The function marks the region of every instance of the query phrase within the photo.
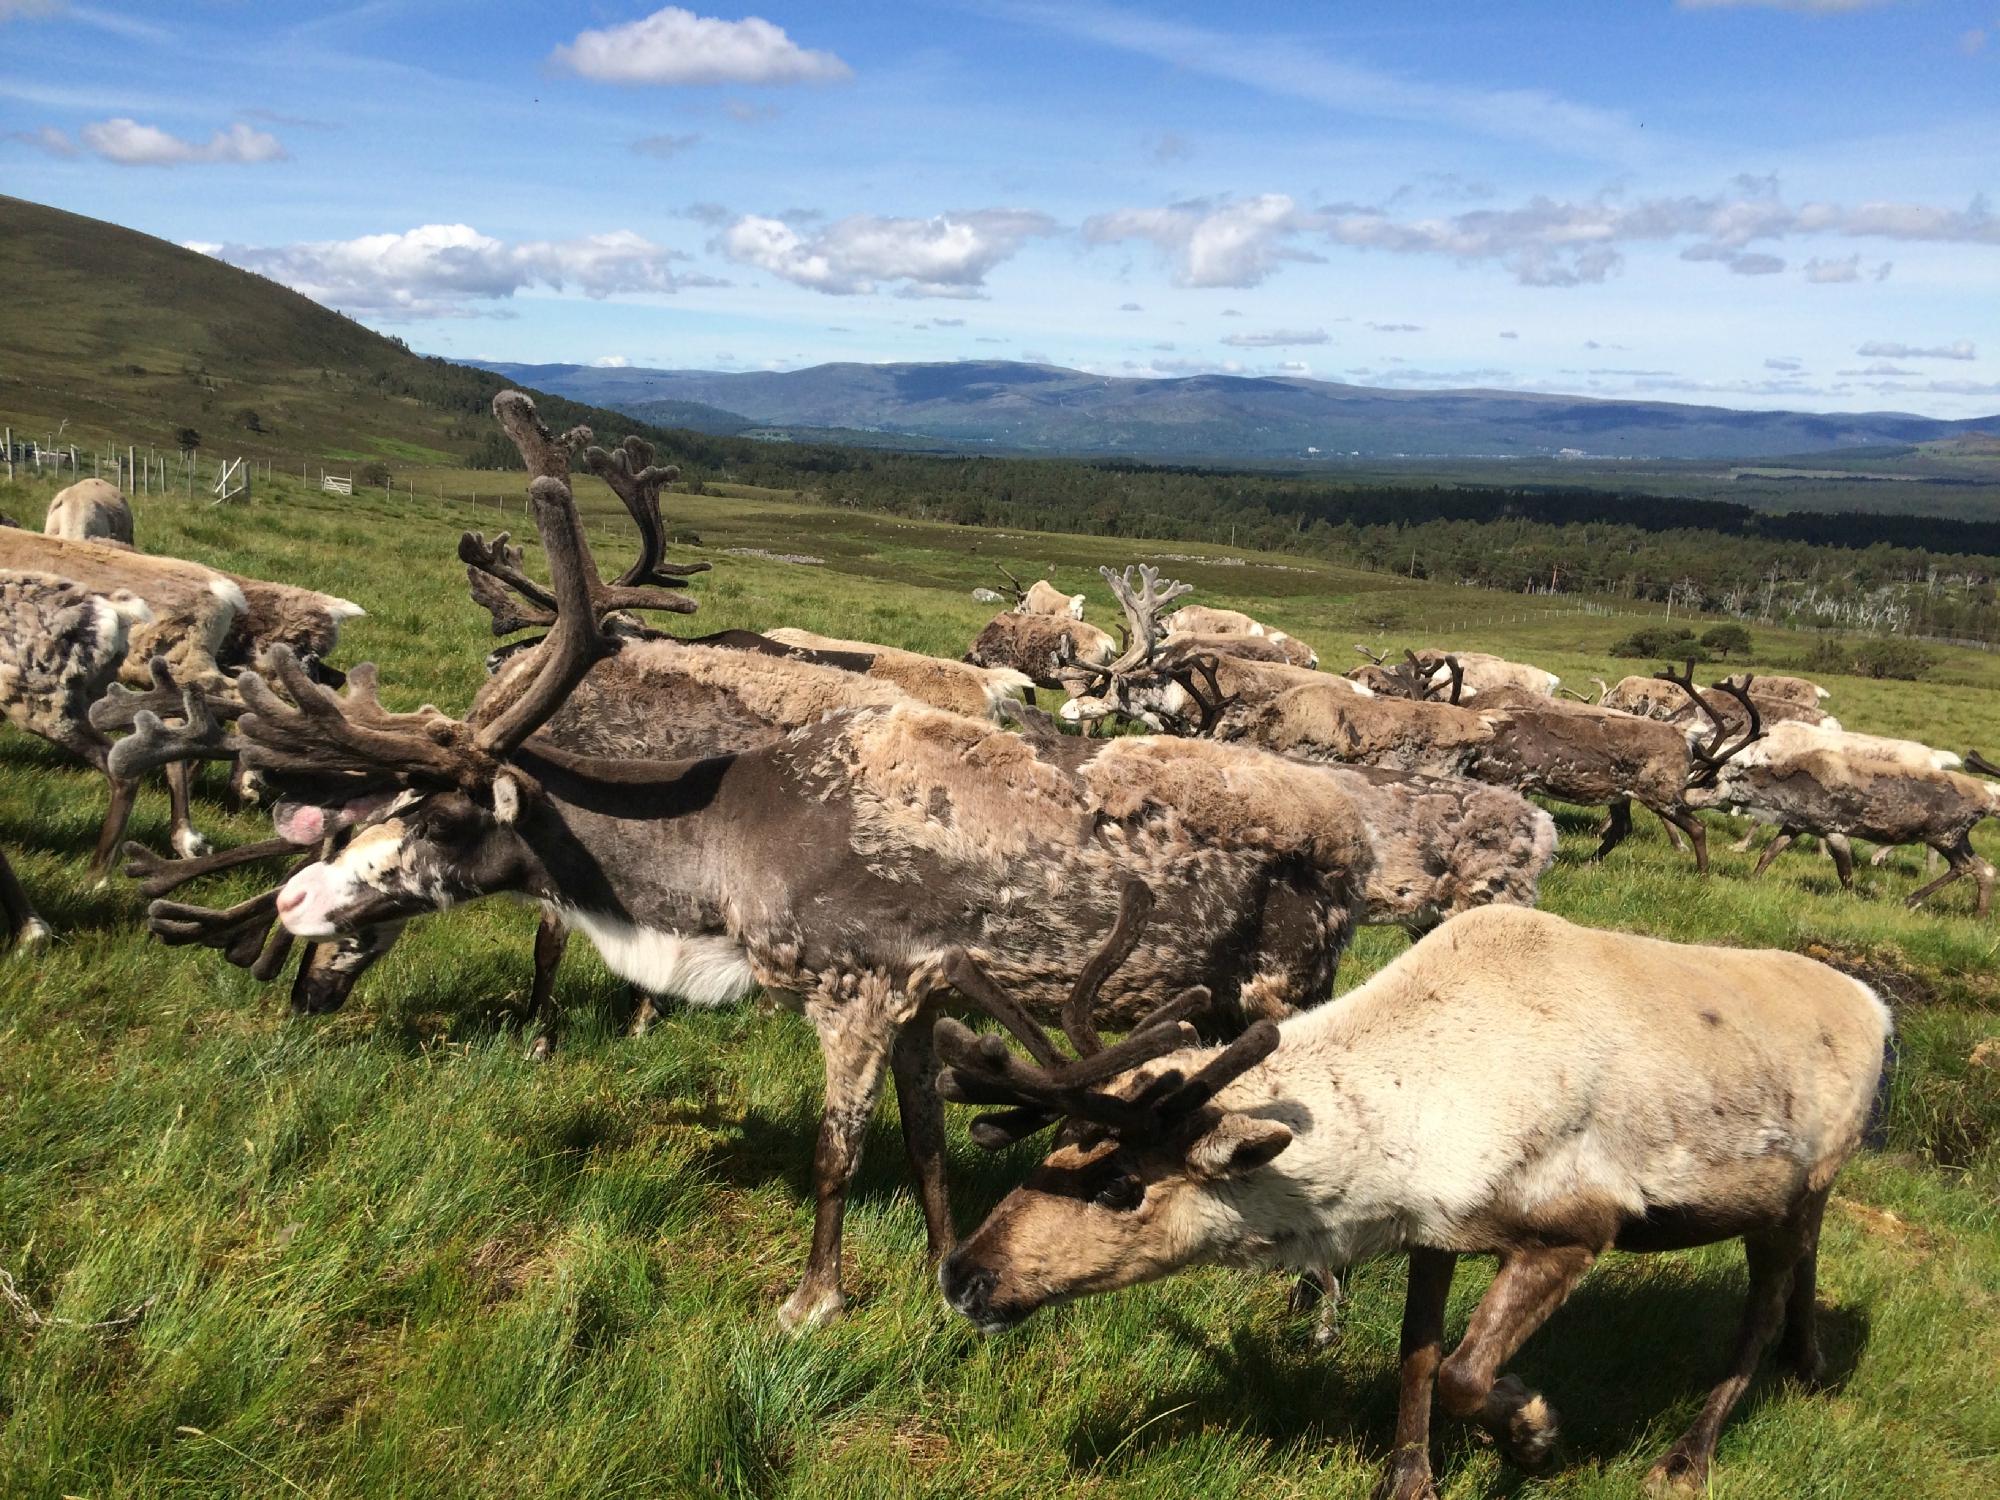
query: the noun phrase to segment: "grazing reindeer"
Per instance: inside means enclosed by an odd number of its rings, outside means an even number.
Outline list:
[[[809,1268],[780,1317],[794,1328],[840,1312],[840,1233],[846,1193],[885,1073],[894,1072],[932,1250],[941,1253],[953,1239],[928,1041],[941,955],[963,946],[989,955],[1009,985],[1046,1004],[1112,922],[1110,882],[1118,870],[1139,869],[1161,888],[1164,919],[1121,974],[1112,1013],[1135,1016],[1200,975],[1214,985],[1224,1014],[1279,1016],[1326,994],[1370,854],[1353,808],[1322,776],[1255,751],[1185,741],[1033,739],[915,704],[844,712],[755,751],[668,762],[611,761],[573,754],[535,737],[597,660],[622,648],[599,624],[604,594],[562,476],[536,478],[530,495],[559,601],[553,628],[515,690],[491,696],[473,720],[383,711],[370,673],[357,669],[344,698],[310,681],[283,651],[272,658],[289,703],[252,673],[241,680],[251,711],[238,722],[245,759],[274,777],[351,775],[358,791],[400,785],[403,793],[340,851],[291,877],[276,902],[288,931],[316,940],[508,890],[548,903],[591,937],[615,972],[652,989],[738,996],[756,984],[795,996],[817,1029],[826,1061],[827,1105],[816,1150],[817,1210]],[[533,418],[528,399],[510,391],[495,399],[502,418]]]
[[[1066,1120],[1053,1152],[941,1266],[944,1299],[989,1334],[1015,1326],[1039,1308],[1156,1279],[1195,1264],[1300,1268],[1404,1251],[1410,1260],[1395,1448],[1377,1500],[1434,1496],[1428,1446],[1433,1387],[1448,1413],[1480,1423],[1521,1467],[1546,1463],[1557,1436],[1556,1412],[1503,1368],[1607,1250],[1664,1251],[1741,1237],[1751,1285],[1728,1368],[1694,1423],[1652,1466],[1652,1485],[1691,1494],[1704,1489],[1718,1433],[1774,1337],[1784,1366],[1808,1385],[1822,1372],[1814,1322],[1818,1227],[1836,1172],[1857,1145],[1881,1078],[1891,1016],[1868,986],[1793,953],[1684,945],[1579,927],[1544,913],[1496,906],[1453,919],[1348,996],[1279,1024],[1261,1024],[1221,1051],[1189,1048],[1173,1004],[1111,1048],[1101,1048],[1089,1016],[1090,981],[1062,1019],[1079,1057],[1068,1062],[972,954],[952,955],[944,970],[963,993],[995,1015],[1031,1056],[943,1019],[935,1029],[946,1098],[999,1109],[974,1121],[973,1140],[994,1149]],[[1500,1267],[1455,1350],[1443,1355],[1444,1312],[1457,1256],[1491,1254]]]
[[[68,486],[54,497],[45,518],[44,534],[78,541],[95,540],[128,548],[134,545],[133,515],[128,500],[116,485],[98,478],[90,478]]]
[[[1012,612],[1024,615],[1066,616],[1071,620],[1082,621],[1087,598],[1081,593],[1066,595],[1044,579],[1024,588],[1018,577],[1002,565],[995,565],[1008,581],[1006,592],[1014,599]]]
[[[111,688],[126,659],[131,633],[149,623],[150,612],[144,600],[125,590],[102,595],[66,579],[37,573],[0,571],[0,710],[10,723],[65,750],[106,776],[109,787],[107,810],[89,870],[103,875],[122,841],[137,796],[138,780],[112,764],[112,742],[92,724],[91,705]],[[175,847],[184,853],[192,852],[183,778],[175,796]]]
[[[1163,621],[1166,634],[1232,635],[1264,638],[1281,649],[1288,664],[1315,670],[1319,663],[1318,653],[1305,643],[1283,631],[1266,625],[1243,612],[1207,606],[1189,605],[1176,611]]]
[[[1106,665],[1119,656],[1117,641],[1103,630],[1061,613],[1015,610],[996,615],[979,633],[963,659],[974,667],[1007,669],[1024,677],[1033,685],[1028,695],[1032,702],[1033,688],[1069,689],[1068,672],[1073,664]]]
[[[918,701],[960,715],[1002,722],[1007,702],[1022,700],[1036,685],[1027,673],[1007,665],[984,666],[866,642],[838,639],[795,627],[782,627],[763,632],[767,638],[782,645],[816,652],[850,654],[870,658],[865,674],[891,684]]]

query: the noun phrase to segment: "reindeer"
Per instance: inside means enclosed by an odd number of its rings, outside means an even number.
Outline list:
[[[138,779],[112,765],[112,743],[93,721],[92,705],[111,688],[126,660],[131,636],[152,620],[146,601],[126,590],[100,594],[67,579],[39,573],[0,571],[0,708],[10,723],[63,749],[106,776],[109,788],[107,809],[89,868],[93,875],[104,875],[123,838],[137,795]],[[201,841],[189,823],[188,780],[184,774],[169,781],[173,799],[173,846],[182,854],[201,853]]]
[[[1281,650],[1287,664],[1315,670],[1319,664],[1318,654],[1310,646],[1283,631],[1266,625],[1241,611],[1189,604],[1168,617],[1163,621],[1166,634],[1225,635],[1263,638]]]
[[[1438,648],[1425,648],[1414,654],[1429,667],[1431,678],[1441,684],[1453,678],[1461,682],[1460,697],[1465,699],[1506,690],[1541,698],[1553,698],[1562,683],[1560,677],[1541,668],[1482,652],[1448,651]]]
[[[1035,688],[1063,689],[1067,686],[1064,674],[1073,663],[1107,664],[1119,656],[1119,646],[1111,635],[1080,620],[1052,612],[1014,610],[996,615],[979,633],[963,660],[976,668],[1009,670],[1032,683],[1026,696],[1032,701]]]
[[[1597,702],[1604,707],[1672,723],[1690,723],[1706,716],[1686,696],[1657,677],[1630,675],[1601,690]],[[1801,703],[1795,693],[1765,692],[1766,679],[1745,675],[1724,680],[1748,693],[1756,702],[1763,722],[1771,725],[1794,722],[1840,731],[1840,723],[1812,702]],[[1733,727],[1741,717],[1730,718],[1730,703],[1714,704],[1723,711],[1725,724]]]
[[[1766,675],[1755,679],[1757,688],[1761,695],[1782,700],[1805,709],[1818,710],[1820,704],[1832,696],[1830,692],[1808,679],[1793,676]],[[1749,674],[1738,674],[1726,680],[1748,688],[1750,681]]]
[[[1816,833],[1825,844],[1844,888],[1853,888],[1853,861],[1849,840],[1859,837],[1887,847],[1919,843],[1937,852],[1948,865],[1944,873],[1912,893],[1905,904],[1914,909],[1945,886],[1968,876],[1976,882],[1975,915],[1984,918],[1989,912],[1995,876],[1993,866],[1973,849],[1969,835],[1984,819],[2000,813],[2000,788],[1961,772],[1850,751],[1789,736],[1742,755],[1694,798],[1699,805],[1735,812],[1778,830],[1752,872],[1760,876],[1800,833]]]
[[[67,486],[54,497],[45,518],[44,534],[80,541],[93,540],[129,548],[134,546],[133,517],[129,502],[117,486],[98,478],[92,478]]]
[[[507,890],[549,903],[593,939],[614,971],[651,989],[738,996],[755,984],[793,996],[815,1025],[826,1058],[827,1104],[815,1157],[817,1217],[807,1274],[780,1314],[794,1328],[840,1313],[840,1230],[846,1194],[885,1071],[894,1073],[933,1252],[952,1242],[929,1044],[942,955],[963,946],[988,954],[1008,984],[1046,1004],[1112,922],[1112,876],[1133,867],[1159,885],[1164,919],[1121,974],[1112,1013],[1137,1015],[1200,976],[1215,986],[1219,1017],[1279,1015],[1323,997],[1348,936],[1369,849],[1353,807],[1313,771],[1238,747],[1143,739],[1044,742],[916,704],[846,711],[758,750],[674,762],[612,761],[570,753],[537,736],[596,661],[623,648],[599,623],[606,597],[570,500],[565,456],[556,451],[529,491],[560,607],[532,671],[466,721],[431,710],[392,715],[376,699],[373,672],[355,669],[344,697],[311,681],[285,651],[272,653],[281,696],[256,673],[244,674],[243,757],[273,777],[347,775],[357,795],[397,786],[401,794],[340,851],[291,876],[275,905],[289,932],[314,941]],[[528,398],[508,391],[494,402],[503,422],[532,423]],[[158,737],[158,722],[143,717],[134,738]]]
[[[1742,1238],[1750,1285],[1729,1365],[1693,1424],[1651,1467],[1651,1487],[1690,1495],[1706,1488],[1717,1435],[1774,1337],[1785,1368],[1807,1386],[1820,1379],[1815,1290],[1819,1226],[1836,1173],[1858,1144],[1882,1077],[1892,1018],[1867,985],[1796,954],[1677,944],[1584,928],[1540,912],[1497,905],[1454,918],[1346,997],[1280,1023],[1261,1022],[1222,1050],[1194,1048],[1180,1020],[1200,998],[1172,1001],[1113,1047],[1100,1043],[1089,1002],[1118,949],[1101,950],[1062,1017],[1077,1058],[1068,1061],[974,953],[950,954],[943,972],[1029,1054],[944,1018],[935,1029],[945,1098],[988,1108],[971,1126],[975,1143],[996,1150],[1064,1121],[1052,1152],[940,1266],[944,1300],[989,1335],[1013,1328],[1039,1309],[1153,1280],[1195,1264],[1299,1268],[1404,1251],[1410,1257],[1395,1445],[1377,1500],[1434,1496],[1428,1448],[1433,1389],[1449,1414],[1477,1422],[1521,1468],[1541,1468],[1555,1449],[1559,1420],[1546,1398],[1501,1371],[1607,1250],[1665,1251]],[[1448,1293],[1460,1255],[1496,1255],[1500,1269],[1449,1357],[1442,1346]]]
[[[921,702],[962,715],[1000,722],[1007,701],[1024,699],[1036,686],[1028,674],[1011,666],[981,666],[872,643],[829,637],[794,626],[765,630],[764,636],[783,645],[821,652],[845,653],[872,658],[866,674],[890,683]]]
[[[1083,619],[1086,602],[1085,594],[1066,595],[1044,579],[1024,588],[1018,577],[1002,565],[995,563],[998,570],[1007,578],[1008,586],[1005,592],[1013,598],[1012,612],[1024,615],[1065,616],[1078,622]]]

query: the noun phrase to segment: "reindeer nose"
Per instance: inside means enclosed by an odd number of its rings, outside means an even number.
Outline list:
[[[306,899],[306,893],[301,889],[294,889],[288,885],[279,894],[276,907],[278,914],[282,916],[297,909]]]
[[[991,1297],[997,1283],[997,1275],[986,1267],[967,1268],[956,1253],[945,1261],[940,1272],[941,1287],[949,1305],[975,1321],[985,1321],[991,1309]]]

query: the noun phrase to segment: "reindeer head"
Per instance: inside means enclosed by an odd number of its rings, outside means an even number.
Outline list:
[[[1191,669],[1176,670],[1158,660],[1165,632],[1159,613],[1166,604],[1192,591],[1192,585],[1160,579],[1157,569],[1143,564],[1119,574],[1107,567],[1099,569],[1124,612],[1124,649],[1114,661],[1104,665],[1081,663],[1067,650],[1061,676],[1072,695],[1060,712],[1067,722],[1085,723],[1120,713],[1139,720],[1155,731],[1209,723],[1218,704],[1204,710]]]
[[[535,602],[552,625],[518,691],[491,699],[473,721],[459,721],[429,707],[407,715],[385,712],[377,698],[373,666],[356,667],[342,696],[313,681],[290,652],[273,651],[270,667],[283,696],[256,673],[243,673],[238,685],[249,710],[237,723],[244,762],[275,780],[289,817],[301,827],[361,823],[343,849],[294,873],[277,896],[277,914],[298,937],[324,938],[504,890],[534,889],[542,872],[523,827],[546,812],[538,783],[514,758],[597,662],[620,646],[603,619],[614,611],[643,608],[690,612],[697,606],[687,596],[636,582],[604,583],[590,555],[567,483],[565,449],[548,436],[526,396],[503,391],[494,408],[536,475],[529,491],[553,580]],[[661,473],[642,461],[651,455],[629,443],[601,461],[608,478],[657,485]],[[326,786],[330,777],[339,794],[300,798],[301,785]],[[504,541],[489,553],[506,561]]]
[[[1213,1102],[1224,1087],[1266,1057],[1279,1042],[1277,1026],[1263,1020],[1219,1052],[1186,1053],[1193,1036],[1182,1020],[1208,1004],[1208,991],[1193,989],[1153,1013],[1121,1042],[1105,1048],[1090,1021],[1091,1005],[1104,980],[1130,953],[1152,903],[1149,889],[1137,880],[1127,885],[1114,931],[1082,971],[1062,1011],[1062,1026],[1078,1055],[1065,1061],[1050,1038],[962,952],[949,960],[946,973],[962,994],[1001,1023],[1030,1055],[1024,1060],[997,1034],[978,1035],[948,1018],[937,1025],[941,1092],[952,1101],[1007,1107],[974,1120],[972,1138],[990,1150],[1011,1144],[1061,1119],[1065,1122],[1054,1151],[940,1267],[940,1286],[946,1301],[989,1333],[1012,1327],[1041,1307],[1158,1278],[1182,1266],[1217,1257],[1242,1235],[1239,1185],[1289,1146],[1292,1133],[1274,1120],[1222,1109]]]

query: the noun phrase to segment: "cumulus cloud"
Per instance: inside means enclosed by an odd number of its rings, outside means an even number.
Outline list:
[[[608,355],[594,359],[591,363],[592,368],[609,369],[621,369],[630,367],[631,362],[628,357],[621,355]]]
[[[1804,264],[1803,276],[1807,282],[1817,284],[1834,284],[1856,282],[1861,277],[1859,252],[1844,258],[1823,260],[1817,257],[1811,258]]]
[[[1803,236],[2000,246],[2000,221],[1981,197],[1961,209],[1909,202],[1877,201],[1848,206],[1822,201],[1787,203],[1773,178],[1739,178],[1723,194],[1631,199],[1609,192],[1576,201],[1537,196],[1513,208],[1482,208],[1447,216],[1404,218],[1381,207],[1347,204],[1306,210],[1285,195],[1193,200],[1157,209],[1131,209],[1096,215],[1083,226],[1092,243],[1149,239],[1169,258],[1178,284],[1195,287],[1256,285],[1287,259],[1316,259],[1312,246],[1322,245],[1498,264],[1523,285],[1565,287],[1604,281],[1622,267],[1626,246],[1683,242],[1682,258],[1716,263],[1737,274],[1764,275],[1784,270],[1784,261],[1758,244]]]
[[[88,152],[114,164],[130,166],[165,166],[224,163],[245,164],[266,163],[288,159],[285,149],[275,136],[238,121],[215,133],[206,141],[187,140],[123,116],[83,125],[74,141],[61,130],[46,126],[34,131],[12,132],[7,138],[33,145],[53,155],[71,157]]]
[[[1330,336],[1321,328],[1305,330],[1279,329],[1231,334],[1220,340],[1226,346],[1252,348],[1327,344]]]
[[[412,318],[479,315],[480,305],[498,303],[534,286],[579,291],[591,298],[640,293],[671,293],[684,286],[720,284],[709,277],[674,272],[670,264],[681,256],[626,229],[565,240],[508,243],[463,224],[432,224],[401,232],[283,246],[190,246],[280,282],[324,304],[351,311]]]
[[[794,284],[834,295],[872,293],[884,284],[896,284],[900,295],[923,297],[974,297],[980,295],[986,274],[1019,251],[1028,239],[1054,233],[1056,221],[1041,213],[1011,209],[985,209],[921,219],[852,215],[806,233],[778,218],[745,214],[719,236],[716,247],[733,262],[762,269]]]
[[[1250,287],[1262,282],[1280,261],[1317,258],[1287,243],[1309,224],[1290,196],[1273,193],[1245,199],[1192,199],[1157,209],[1128,210],[1092,216],[1082,227],[1086,240],[1095,245],[1134,239],[1151,241],[1171,263],[1174,283],[1186,287]]]
[[[582,31],[572,42],[556,48],[550,59],[559,67],[591,80],[628,85],[770,85],[843,80],[853,75],[847,64],[830,52],[809,50],[793,42],[783,28],[755,16],[735,22],[701,16],[671,5],[633,22]]]
[[[1970,361],[1977,358],[1976,347],[1970,340],[1960,339],[1947,344],[1923,347],[1892,341],[1869,341],[1859,346],[1855,352],[1862,357],[1892,359],[1940,359],[1960,361]]]
[[[701,137],[697,132],[679,135],[663,133],[638,138],[631,143],[631,148],[635,153],[662,159],[669,159],[700,143]]]

